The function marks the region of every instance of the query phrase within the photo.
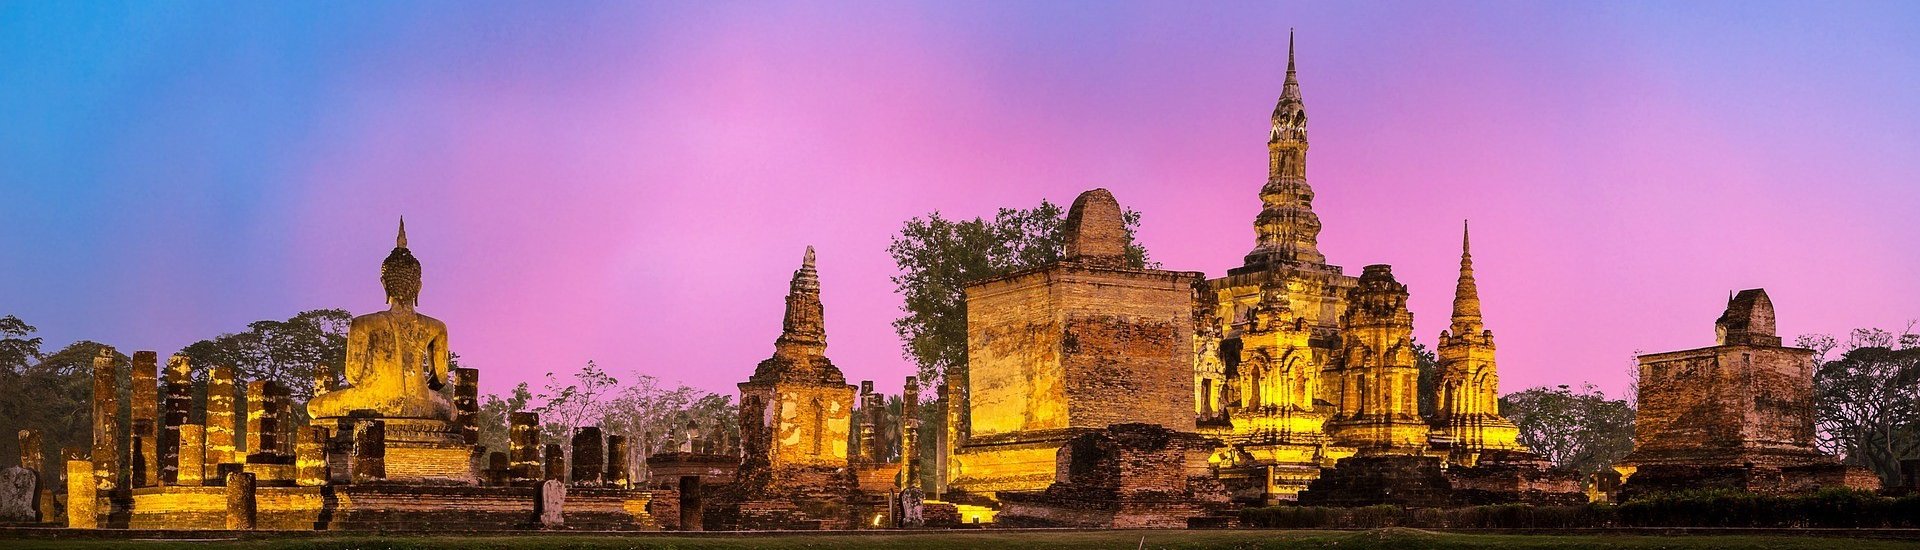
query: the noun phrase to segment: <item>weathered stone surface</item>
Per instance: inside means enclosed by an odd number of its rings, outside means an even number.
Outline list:
[[[75,450],[67,453],[66,468],[67,490],[67,527],[74,529],[99,529],[97,485],[94,481],[95,469],[91,461],[79,458],[88,454]]]
[[[965,418],[955,419],[967,429],[951,436],[962,440],[948,457],[949,488],[982,496],[1004,491],[1040,491],[1054,481],[1054,451],[1073,434],[1128,422],[1150,423],[1188,432],[1194,431],[1192,359],[1192,289],[1199,273],[1125,269],[1108,263],[1068,260],[1057,264],[972,283],[967,287],[968,368],[961,386],[949,390],[964,399]],[[1090,191],[1082,207],[1118,216],[1108,194]],[[1082,243],[1111,254],[1109,244]],[[1083,240],[1099,240],[1085,230]]]
[[[563,448],[557,444],[545,444],[543,455],[543,480],[555,480],[565,483],[567,479],[567,463]]]
[[[1774,307],[1763,290],[1751,288],[1730,298],[1727,309],[1716,322],[1717,346],[1639,356],[1639,407],[1635,421],[1635,450],[1622,460],[1623,472],[1630,472],[1622,489],[1624,499],[1639,493],[1687,488],[1719,487],[1761,492],[1794,492],[1832,485],[1878,490],[1876,477],[1848,475],[1835,458],[1821,453],[1814,446],[1813,379],[1813,350],[1781,346],[1774,332]]]
[[[1230,505],[1226,490],[1212,478],[1207,459],[1217,442],[1152,424],[1120,424],[1074,437],[1056,451],[1056,480],[1043,492],[1004,492],[999,495],[1004,506],[996,521],[1009,526],[1039,526],[1121,528],[1186,528],[1190,519]]]
[[[352,463],[349,469],[354,483],[370,483],[385,480],[387,476],[386,467],[386,447],[385,422],[379,419],[363,418],[354,422]]]
[[[184,486],[198,486],[203,484],[206,474],[205,458],[207,454],[205,443],[205,426],[197,424],[182,424],[178,431],[179,447],[177,455],[176,484]]]
[[[135,466],[137,474],[132,476],[130,486],[137,487],[156,486],[161,478],[161,465],[158,434],[160,426],[157,355],[154,351],[135,351],[132,361],[130,403],[132,434],[138,437],[138,453],[141,458]]]
[[[1410,507],[1441,507],[1450,504],[1452,486],[1442,472],[1442,461],[1439,457],[1389,454],[1356,456],[1340,459],[1335,467],[1326,469],[1298,497],[1300,504],[1318,506],[1366,506],[1386,504]]]
[[[1407,287],[1394,279],[1390,265],[1370,265],[1364,269],[1358,288],[1350,295],[1342,325],[1342,347],[1338,352],[1335,369],[1328,371],[1336,379],[1339,408],[1327,424],[1329,435],[1340,445],[1357,448],[1363,455],[1382,454],[1415,455],[1426,451],[1429,426],[1418,414],[1417,373],[1412,346],[1412,314],[1406,309]]]
[[[564,527],[564,510],[567,491],[567,487],[562,481],[554,479],[545,480],[541,485],[539,498],[536,502],[535,513],[542,528],[554,529]]]
[[[571,467],[571,483],[583,486],[597,486],[603,483],[606,470],[606,454],[602,432],[598,427],[588,427],[575,428],[571,443],[572,458]]]
[[[511,465],[510,483],[517,486],[535,487],[544,476],[541,464],[541,449],[539,441],[539,420],[537,414],[529,412],[511,412],[509,416],[509,457]]]
[[[511,469],[507,454],[503,451],[494,451],[489,453],[485,475],[485,484],[492,486],[503,486],[508,484]]]
[[[295,477],[295,458],[292,452],[292,417],[289,391],[276,381],[251,381],[248,385],[248,401],[246,441],[245,471],[254,474],[256,482],[270,485],[291,484]]]
[[[225,528],[229,530],[251,530],[256,528],[257,514],[257,495],[255,475],[251,473],[237,472],[227,475],[225,484],[226,504]]]
[[[118,369],[112,347],[103,346],[94,360],[92,384],[93,392],[93,436],[90,455],[91,459],[95,506],[90,507],[98,519],[96,525],[113,526],[112,518],[115,506],[112,500],[116,492],[124,488],[125,484],[120,472],[121,447],[118,443],[118,400],[115,382]],[[69,500],[73,500],[71,490]]]
[[[898,497],[900,512],[898,526],[904,528],[919,528],[927,526],[924,515],[925,496],[922,490],[916,487],[909,487],[901,492]]]
[[[158,445],[160,456],[160,477],[163,484],[179,484],[182,446],[180,428],[189,422],[193,403],[193,386],[190,360],[186,355],[174,354],[169,360],[164,372],[163,381],[162,423],[158,437]],[[196,457],[194,462],[198,462],[204,457]],[[200,476],[197,472],[193,477],[197,480]]]
[[[606,439],[607,445],[606,463],[607,471],[605,479],[610,486],[617,487],[628,487],[631,483],[629,465],[629,452],[625,437],[617,435],[608,435]]]
[[[459,429],[465,443],[469,445],[479,444],[478,416],[479,406],[478,395],[479,373],[477,369],[467,368],[453,368],[451,372],[455,385],[454,398],[455,418],[454,422]]]
[[[1108,267],[1124,267],[1128,238],[1121,208],[1114,196],[1103,187],[1081,193],[1072,204],[1062,229],[1064,236],[1063,257],[1066,261]]]
[[[32,470],[23,467],[15,466],[0,469],[0,522],[29,523],[40,521],[39,494],[39,482],[37,474]]]
[[[207,382],[206,443],[207,448],[206,463],[216,468],[218,464],[235,463],[240,461],[236,438],[239,426],[236,422],[244,418],[244,411],[237,411],[235,376],[233,368],[229,366],[217,366],[212,369]]]
[[[133,422],[128,447],[131,454],[129,462],[130,470],[129,476],[130,486],[135,488],[140,487],[153,486],[147,480],[153,478],[149,475],[148,466],[154,462],[149,460],[148,451],[153,447],[147,444],[153,437],[142,432],[149,432],[152,427],[152,421],[141,419]]]
[[[297,429],[297,441],[295,445],[295,484],[301,486],[324,486],[328,480],[328,464],[325,456],[326,430],[319,426],[302,426]]]
[[[56,462],[50,466],[44,454],[45,446],[40,431],[29,429],[23,429],[18,432],[18,441],[20,452],[20,465],[33,470],[36,474],[39,491],[37,508],[44,518],[50,518],[57,513],[54,500],[54,485],[59,478],[58,472],[64,470],[64,462]]]
[[[349,330],[345,368],[347,387],[316,396],[307,403],[308,413],[315,418],[343,418],[358,410],[374,410],[380,417],[432,419],[450,422],[454,417],[453,405],[437,391],[448,379],[450,365],[446,326],[443,322],[415,311],[421,284],[421,265],[408,248],[403,221],[396,238],[396,246],[381,266],[381,279],[390,309],[353,318]],[[427,375],[421,376],[420,358],[425,358]]]

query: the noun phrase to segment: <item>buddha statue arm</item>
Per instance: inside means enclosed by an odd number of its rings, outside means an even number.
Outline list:
[[[447,343],[447,332],[444,326],[436,324],[435,336],[429,344],[429,350],[428,357],[431,362],[429,378],[427,382],[430,389],[437,391],[441,390],[448,381],[450,357],[450,353]]]

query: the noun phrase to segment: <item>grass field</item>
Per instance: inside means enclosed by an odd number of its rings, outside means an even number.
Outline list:
[[[1280,549],[1303,548],[1363,549],[1367,548],[1406,549],[1635,548],[1654,549],[1741,548],[1775,550],[1841,548],[1852,550],[1920,547],[1920,542],[1850,538],[1738,535],[1647,536],[1637,535],[1529,535],[1440,533],[1407,529],[1389,529],[1359,532],[1234,530],[1009,532],[969,531],[867,535],[806,534],[715,534],[700,536],[648,535],[641,536],[549,534],[457,537],[443,536],[298,536],[227,540],[122,540],[0,539],[0,548],[104,549],[438,549],[442,548],[517,549],[856,549],[874,548],[1031,550],[1108,549]]]

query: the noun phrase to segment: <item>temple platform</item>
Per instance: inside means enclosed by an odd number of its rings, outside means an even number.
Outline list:
[[[392,530],[452,532],[526,530],[540,527],[533,508],[539,492],[537,488],[388,484],[311,487],[259,487],[256,491],[256,514],[258,529],[368,531]],[[190,487],[176,486],[134,489],[134,511],[128,528],[164,530],[224,530],[227,506],[226,487],[212,486]],[[563,510],[565,530],[655,530],[659,528],[647,511],[652,492],[632,489],[568,487]]]

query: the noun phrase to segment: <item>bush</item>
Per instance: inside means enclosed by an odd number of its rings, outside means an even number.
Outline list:
[[[1812,493],[1789,495],[1765,495],[1721,489],[1675,492],[1642,496],[1619,506],[1621,525],[1653,527],[1756,527],[1779,528],[1818,527],[1837,528],[1867,528],[1905,526],[1913,524],[1913,509],[1920,504],[1908,502],[1912,497],[1896,500],[1878,496],[1870,492],[1841,488],[1829,488]]]
[[[1442,528],[1571,528],[1606,527],[1614,524],[1616,515],[1612,505],[1539,506],[1508,504],[1441,509],[1407,509],[1387,505],[1358,508],[1342,508],[1295,506],[1283,506],[1244,509],[1241,513],[1241,524],[1251,527],[1313,529],[1365,529],[1389,527]]]

